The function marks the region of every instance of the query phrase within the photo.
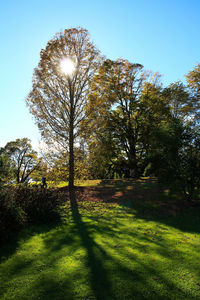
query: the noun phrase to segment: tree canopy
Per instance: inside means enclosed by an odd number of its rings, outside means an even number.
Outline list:
[[[164,117],[168,110],[165,99],[161,95],[159,83],[159,74],[153,74],[144,71],[143,66],[139,64],[133,64],[125,60],[120,59],[116,61],[106,60],[101,66],[98,73],[94,78],[91,84],[91,89],[90,100],[87,107],[90,113],[88,114],[93,122],[89,122],[91,127],[90,138],[101,144],[101,146],[95,149],[103,148],[106,155],[109,155],[111,161],[116,165],[116,157],[118,157],[122,168],[126,168],[134,170],[135,177],[140,176],[144,163],[144,158],[145,154],[148,150],[148,138],[153,126],[157,126]],[[108,144],[109,151],[105,152],[105,144]]]
[[[63,146],[69,153],[69,184],[72,188],[74,184],[74,144],[80,135],[80,124],[85,116],[84,108],[88,100],[89,88],[89,83],[92,79],[101,59],[99,52],[91,41],[87,30],[80,28],[70,28],[61,33],[56,34],[54,38],[48,42],[46,48],[40,51],[40,62],[34,72],[33,79],[33,87],[26,101],[31,113],[33,114],[43,137],[50,143],[55,141]],[[62,64],[64,59],[64,66]]]
[[[51,165],[49,174],[57,179],[64,178],[68,180],[70,188],[74,186],[74,178],[89,177],[89,178],[138,177],[147,174],[170,179],[174,178],[170,173],[176,174],[176,178],[184,187],[186,194],[193,194],[190,189],[196,190],[198,185],[198,174],[197,170],[199,163],[199,117],[200,83],[199,78],[200,70],[198,65],[186,75],[187,83],[175,82],[163,88],[159,73],[147,72],[140,63],[132,63],[125,59],[111,60],[101,56],[99,51],[91,41],[87,30],[80,28],[71,28],[57,34],[47,44],[46,48],[41,50],[39,65],[34,69],[32,89],[27,97],[26,102],[47,144],[59,144],[61,151],[55,155],[50,155]],[[190,178],[194,178],[195,185],[191,188],[191,182]],[[182,172],[188,175],[183,177]]]
[[[15,175],[17,184],[18,183],[23,183],[29,177],[31,173],[39,167],[40,162],[37,155],[37,152],[32,149],[31,141],[26,138],[22,138],[24,139],[17,139],[14,141],[8,142],[5,147],[3,151],[9,158],[11,160]]]

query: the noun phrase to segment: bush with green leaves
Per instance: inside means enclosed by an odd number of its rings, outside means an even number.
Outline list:
[[[36,187],[27,187],[23,185],[19,185],[15,186],[7,186],[1,187],[0,200],[0,242],[6,242],[17,237],[17,235],[22,228],[27,224],[46,223],[54,221],[58,221],[60,218],[60,208],[61,204],[64,199],[60,193],[55,190],[51,189],[44,189]]]
[[[24,211],[16,201],[16,200],[10,188],[1,187],[0,194],[0,242],[3,243],[15,238],[21,229],[22,229],[26,222],[26,215]]]
[[[62,198],[55,189],[46,189],[40,188],[36,186],[31,187],[27,187],[23,185],[18,185],[14,190],[14,195],[16,202],[24,211],[27,217],[27,223],[35,223],[40,222],[44,223],[56,220],[60,218],[59,208],[62,202]]]
[[[178,187],[181,187],[186,199],[190,201],[195,199],[198,195],[198,192],[200,188],[200,133],[199,128],[182,124],[179,119],[174,119],[169,123],[163,123],[157,131],[152,133],[152,147],[150,155],[151,170],[147,170],[152,174],[152,173],[158,177],[159,181],[164,182],[172,183]]]

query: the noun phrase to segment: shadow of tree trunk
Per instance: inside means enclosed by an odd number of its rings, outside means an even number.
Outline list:
[[[70,189],[69,193],[72,216],[83,246],[87,252],[87,263],[90,270],[90,280],[91,288],[93,292],[95,299],[111,299],[112,295],[111,288],[111,284],[108,278],[107,270],[104,268],[103,262],[105,259],[102,254],[103,252],[90,235],[87,225],[83,221],[81,216],[76,198],[75,189]]]

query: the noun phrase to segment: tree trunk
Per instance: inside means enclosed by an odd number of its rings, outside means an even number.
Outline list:
[[[70,189],[74,187],[74,138],[73,127],[72,129],[70,124],[69,142],[69,187]]]
[[[20,183],[20,177],[19,170],[17,170],[17,183]]]
[[[132,174],[133,178],[138,179],[139,175],[138,164],[136,154],[136,150],[135,143],[130,143],[129,158],[128,156],[129,160],[129,169],[132,170],[134,175],[133,176]]]
[[[74,185],[74,102],[73,95],[71,91],[71,84],[70,87],[70,118],[69,139],[69,188],[70,190],[73,189]]]

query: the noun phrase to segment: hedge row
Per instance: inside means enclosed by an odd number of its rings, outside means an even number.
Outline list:
[[[19,232],[24,226],[28,224],[41,223],[46,223],[60,219],[60,207],[64,200],[63,196],[55,190],[21,186],[20,185],[15,187],[9,186],[0,188],[0,242],[3,243],[7,242],[15,238]]]

